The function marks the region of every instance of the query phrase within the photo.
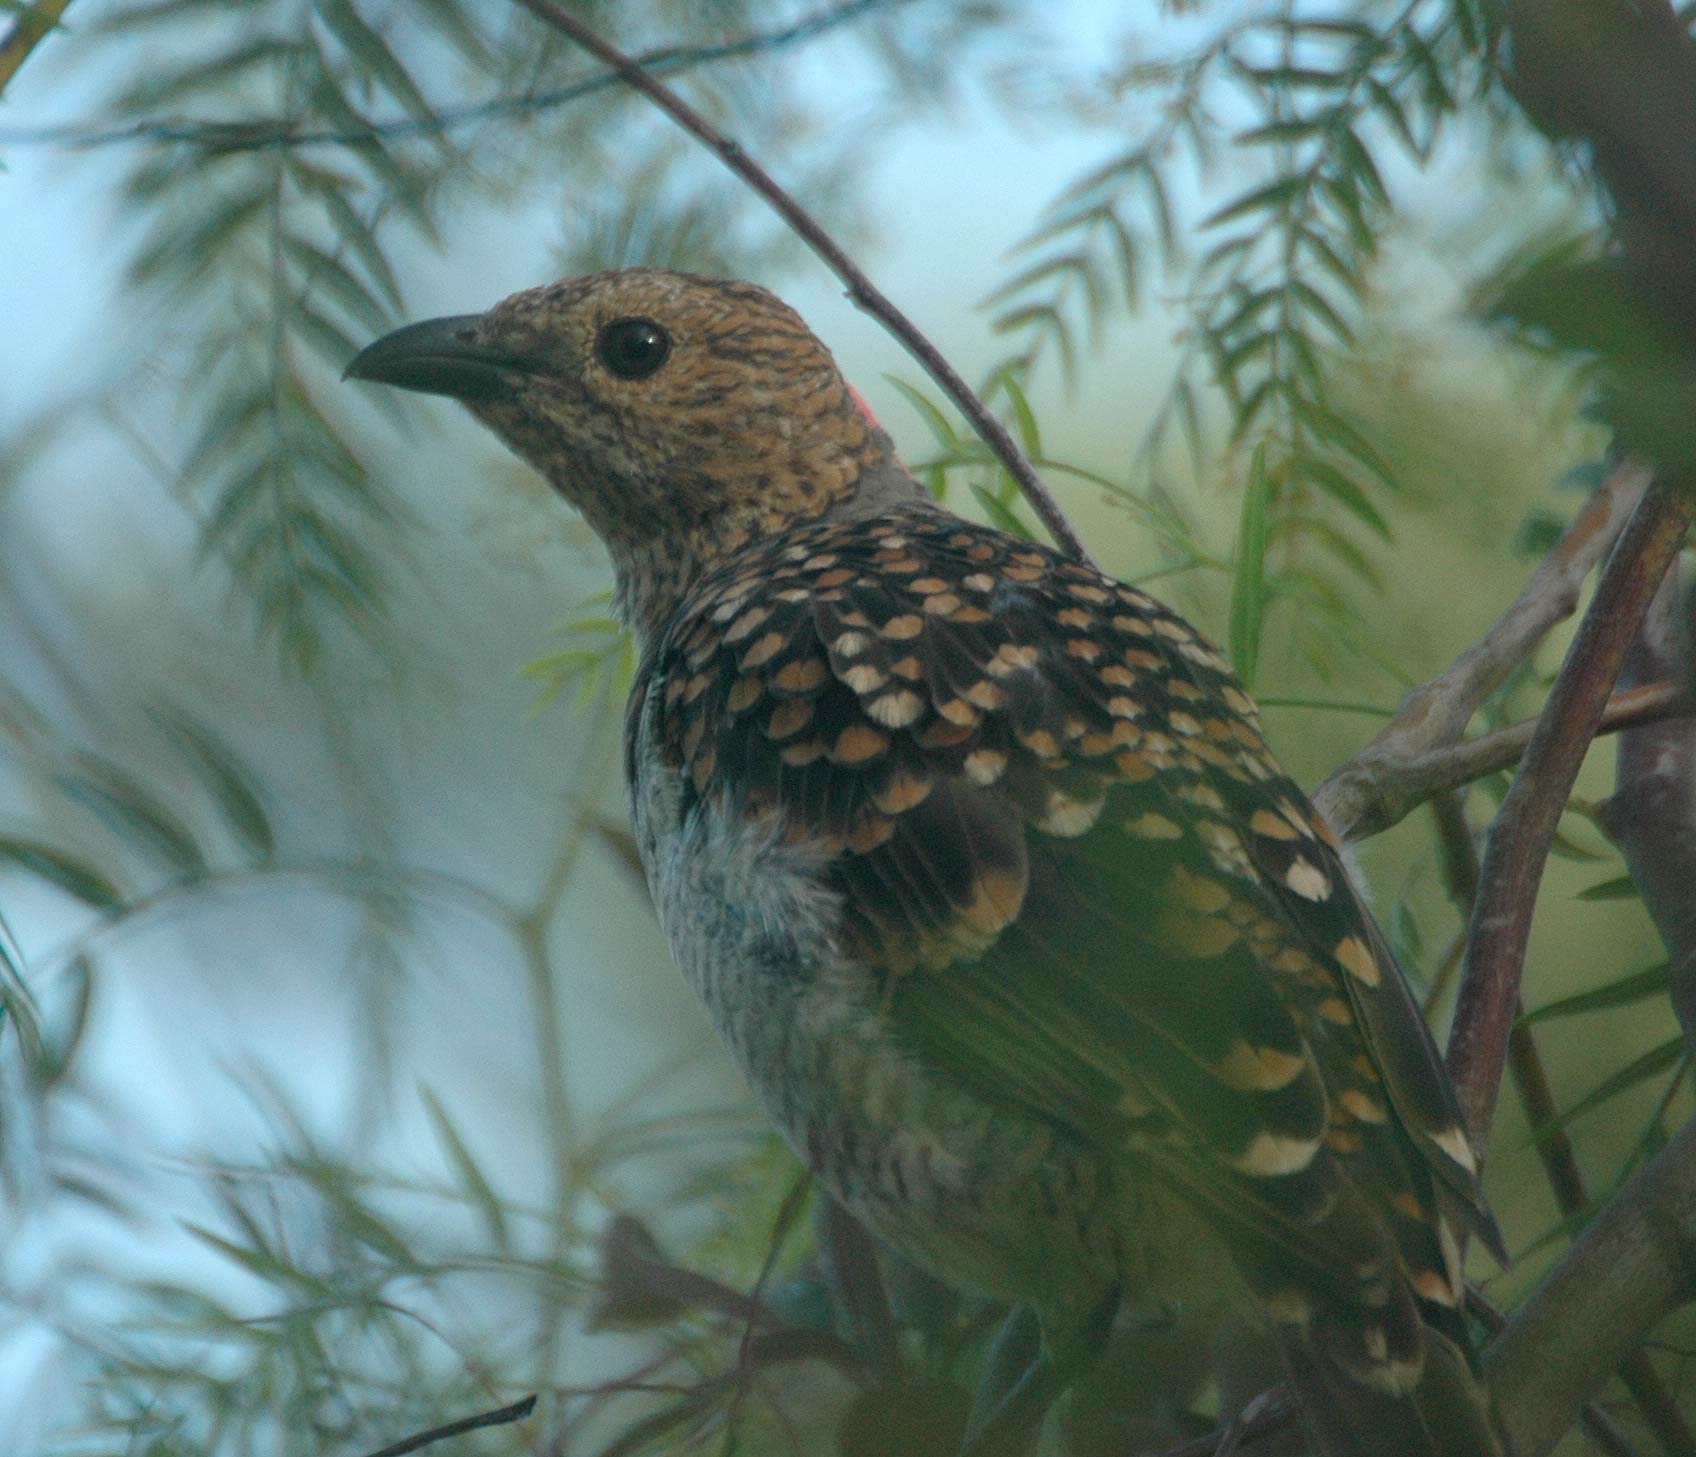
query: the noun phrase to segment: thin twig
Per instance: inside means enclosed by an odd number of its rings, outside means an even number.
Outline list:
[[[1573,520],[1515,600],[1483,636],[1463,652],[1445,672],[1410,693],[1390,723],[1314,792],[1313,801],[1341,837],[1359,839],[1389,827],[1429,795],[1408,790],[1409,775],[1416,785],[1422,756],[1455,745],[1479,706],[1528,657],[1552,627],[1576,610],[1584,580],[1593,566],[1605,556],[1648,486],[1648,473],[1640,463],[1627,462],[1617,467]]]
[[[1693,500],[1682,493],[1652,487],[1637,507],[1603,571],[1594,596],[1561,667],[1534,736],[1491,829],[1469,932],[1469,943],[1449,1047],[1448,1064],[1475,1144],[1481,1149],[1487,1144],[1515,1017],[1532,912],[1546,859],[1573,783],[1610,696],[1622,662],[1657,586],[1679,549],[1691,521]]]
[[[22,10],[12,28],[0,44],[0,94],[4,91],[30,54],[50,32],[59,26],[71,0],[38,0],[34,5]]]
[[[521,6],[598,58],[712,151],[728,169],[762,197],[844,284],[851,302],[875,318],[901,343],[956,405],[1008,471],[1058,546],[1075,559],[1087,562],[1090,556],[1053,496],[1008,431],[934,345],[876,286],[822,226],[730,137],[683,101],[676,93],[553,0],[515,0]]]
[[[600,72],[557,87],[439,109],[427,118],[397,117],[360,126],[305,129],[291,122],[145,121],[117,127],[82,124],[0,128],[0,145],[90,147],[128,143],[190,143],[219,153],[318,146],[356,146],[376,141],[433,136],[492,119],[540,114],[622,82],[618,73]],[[768,52],[814,39],[875,11],[911,0],[853,0],[800,17],[780,27],[708,45],[659,47],[640,54],[635,61],[650,72],[672,75],[706,64]]]
[[[476,1430],[515,1422],[528,1418],[535,1406],[538,1397],[532,1395],[503,1408],[453,1422],[411,1436],[372,1453],[369,1457],[401,1457],[447,1438],[461,1435]]]

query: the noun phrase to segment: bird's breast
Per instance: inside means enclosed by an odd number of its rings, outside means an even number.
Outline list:
[[[640,713],[631,761],[631,800],[638,841],[660,920],[675,958],[766,1110],[798,1155],[835,1197],[896,1248],[949,1283],[1006,1298],[1069,1305],[1112,1281],[1115,1260],[1105,1214],[1108,1193],[1096,1158],[1041,1121],[987,1102],[912,1055],[891,1031],[874,974],[842,950],[840,896],[828,887],[822,853],[784,840],[774,824],[728,813],[711,797],[686,796],[678,773],[651,744],[652,718]],[[1063,1275],[1069,1289],[1050,1288]]]

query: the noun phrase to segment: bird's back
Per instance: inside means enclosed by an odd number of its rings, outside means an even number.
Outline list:
[[[854,1128],[855,1160],[829,1159],[803,1135],[797,1145],[854,1208],[904,1201],[884,1184],[914,1177],[883,1145],[923,1134],[908,1098],[957,1098],[954,1121],[999,1117],[1014,1139],[956,1147],[974,1189],[1013,1208],[1035,1165],[1078,1189],[1041,1191],[1058,1210],[1038,1248],[1078,1245],[1098,1278],[1104,1242],[1124,1241],[1101,1206],[1187,1205],[1218,1232],[1267,1310],[1366,1387],[1392,1396],[1416,1384],[1432,1332],[1464,1346],[1451,1219],[1490,1226],[1451,1095],[1425,1027],[1324,826],[1266,750],[1252,706],[1216,649],[1151,597],[1044,549],[918,503],[870,518],[808,523],[742,554],[699,585],[652,656],[638,689],[638,804],[661,783],[672,835],[661,847],[645,814],[657,888],[684,965],[703,965],[703,887],[666,887],[686,825],[710,877],[730,862],[724,827],[737,827],[760,864],[783,875],[718,893],[744,912],[788,878],[761,930],[808,924],[806,943],[754,970],[747,949],[714,959],[741,982],[702,989],[757,1085],[770,1074],[772,979],[827,980],[856,1018],[806,1048],[817,1089],[901,1111],[885,1128]],[[930,1248],[909,1251],[964,1284],[1007,1261],[1003,1248],[972,1261]],[[876,1049],[871,1064],[830,1066],[849,1046]],[[782,1042],[796,1050],[796,1009],[784,1008]],[[1029,1235],[1012,1220],[991,1246]]]

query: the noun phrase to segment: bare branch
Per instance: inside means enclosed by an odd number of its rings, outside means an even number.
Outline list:
[[[1018,484],[1019,488],[1058,546],[1075,559],[1088,562],[1090,555],[1047,487],[1008,431],[926,336],[873,284],[863,271],[808,212],[742,149],[741,145],[692,108],[674,92],[553,0],[514,0],[518,4],[601,60],[718,156],[722,164],[763,198],[844,284],[853,303],[874,317],[900,342],[963,413]]]
[[[1649,485],[1649,472],[1639,463],[1627,462],[1617,467],[1563,534],[1516,599],[1481,639],[1462,653],[1443,674],[1409,693],[1393,720],[1314,792],[1313,801],[1342,838],[1363,838],[1389,827],[1439,789],[1452,787],[1506,763],[1470,772],[1466,759],[1447,760],[1434,752],[1455,745],[1480,705],[1536,647],[1552,627],[1576,610],[1585,576],[1606,554]]]
[[[1696,722],[1684,720],[1637,726],[1619,738],[1616,791],[1602,806],[1603,825],[1621,849],[1644,902],[1668,950],[1672,973],[1672,1002],[1688,1041],[1696,1047],[1696,900],[1690,893],[1696,882]],[[1622,681],[1641,683],[1647,678],[1684,671],[1678,618],[1680,591],[1676,564],[1666,577],[1626,658]]]
[[[71,0],[36,0],[35,4],[21,10],[11,30],[0,43],[0,94],[4,91],[30,54],[51,31],[59,26]]]
[[[1529,1123],[1535,1133],[1537,1150],[1560,1214],[1569,1218],[1584,1214],[1590,1207],[1590,1194],[1569,1135],[1558,1123],[1559,1108],[1533,1029],[1523,1022],[1523,1003],[1515,1003],[1515,1025],[1510,1039],[1509,1069]],[[1641,1348],[1626,1355],[1617,1373],[1665,1453],[1696,1452],[1696,1440],[1654,1363]],[[1433,801],[1445,881],[1462,914],[1470,914],[1478,889],[1480,871],[1475,844],[1458,796],[1445,794]],[[1604,1419],[1594,1407],[1586,1407],[1582,1417],[1593,1436]]]
[[[1519,993],[1531,917],[1546,858],[1576,775],[1595,733],[1626,652],[1658,584],[1679,549],[1691,520],[1693,503],[1688,495],[1654,486],[1640,501],[1603,571],[1594,596],[1558,674],[1539,724],[1491,831],[1469,931],[1468,948],[1447,1060],[1474,1139],[1481,1149],[1488,1141]]]
[[[1427,800],[1518,763],[1534,735],[1538,719],[1527,719],[1469,740],[1395,761],[1378,761],[1365,768],[1373,775],[1374,796],[1368,817],[1349,826],[1349,838],[1363,838],[1388,828]],[[1596,733],[1600,736],[1643,725],[1686,719],[1696,714],[1696,697],[1683,680],[1668,679],[1616,692],[1606,705]],[[1349,765],[1361,764],[1359,756]]]
[[[1642,1344],[1661,1319],[1696,1295],[1696,1123],[1686,1127],[1606,1205],[1483,1355],[1484,1368],[1511,1451],[1518,1457],[1543,1457],[1576,1420],[1581,1407]]]
[[[533,1394],[506,1407],[449,1423],[417,1434],[385,1447],[370,1457],[401,1457],[445,1439],[492,1426],[508,1424],[527,1418],[534,1409],[537,1398]]]

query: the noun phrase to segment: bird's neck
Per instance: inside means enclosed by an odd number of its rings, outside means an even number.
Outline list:
[[[620,617],[634,630],[643,649],[655,644],[697,582],[744,552],[774,540],[793,528],[820,520],[859,519],[877,515],[897,505],[930,500],[929,495],[905,469],[883,431],[877,429],[874,449],[867,452],[860,470],[829,495],[799,497],[791,493],[753,488],[731,495],[732,503],[696,513],[670,513],[664,529],[612,530],[603,530],[616,574],[615,607]]]

